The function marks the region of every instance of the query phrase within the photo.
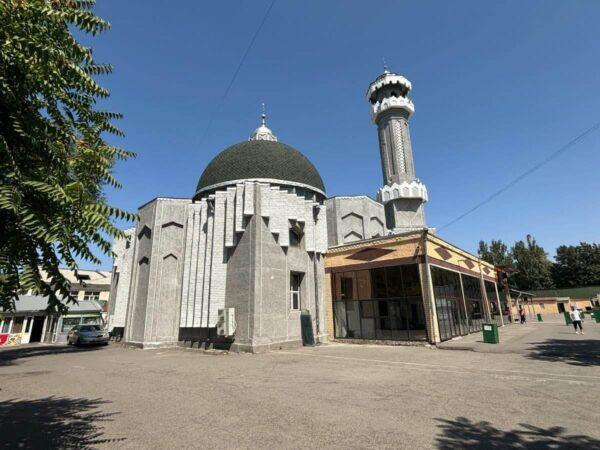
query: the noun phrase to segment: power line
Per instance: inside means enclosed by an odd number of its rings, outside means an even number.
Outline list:
[[[536,171],[549,162],[570,148],[574,146],[586,137],[596,131],[600,128],[600,122],[598,122],[552,153],[547,157],[530,168],[512,180],[503,187],[492,194],[485,199],[451,221],[450,221],[437,230],[440,231],[454,224],[491,201],[510,188],[532,173]]]
[[[209,121],[200,141],[201,143],[205,140],[217,114],[221,109],[247,57],[255,42],[273,7],[276,0],[272,0],[264,14],[262,19],[258,26],[238,64],[228,85],[217,106],[211,115]]]

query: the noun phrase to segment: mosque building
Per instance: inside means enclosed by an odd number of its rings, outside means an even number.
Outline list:
[[[426,224],[424,206],[428,199],[427,187],[416,177],[408,122],[415,108],[409,94],[413,86],[404,76],[386,70],[369,85],[367,93],[373,123],[377,126],[383,181],[375,200],[367,196],[340,196],[327,198],[323,181],[314,165],[298,150],[281,142],[266,125],[264,112],[261,124],[247,140],[224,149],[205,167],[191,199],[157,198],[139,208],[139,222],[114,243],[113,281],[109,311],[109,328],[131,345],[150,347],[189,344],[220,344],[237,351],[257,352],[331,340],[400,343],[417,341],[434,343],[481,329],[484,320],[503,324],[506,304],[499,295],[495,267],[437,237]]]

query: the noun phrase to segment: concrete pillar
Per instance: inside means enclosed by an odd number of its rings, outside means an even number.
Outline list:
[[[430,266],[427,262],[419,264],[419,273],[421,282],[421,286],[424,310],[425,312],[427,332],[431,343],[437,343],[441,341],[439,330],[439,326],[437,318],[437,312],[435,302],[435,297],[432,280]]]
[[[46,330],[47,330],[48,320],[50,316],[47,315],[44,320],[40,342],[45,342]]]
[[[494,281],[494,287],[496,295],[496,300],[498,309],[500,316],[501,326],[504,326],[503,311],[501,307],[501,303],[499,298],[499,294],[496,281],[495,283]]]
[[[465,316],[466,325],[467,329],[467,333],[470,333],[470,320],[467,307],[466,304],[466,299],[464,291],[464,287],[463,283],[462,274],[459,273],[459,277],[463,307],[464,312]]]
[[[484,304],[484,308],[485,314],[487,321],[491,322],[492,320],[491,309],[490,310],[489,300],[487,296],[487,292],[481,269],[481,265],[479,262],[480,276],[480,283],[482,294],[482,299]]]

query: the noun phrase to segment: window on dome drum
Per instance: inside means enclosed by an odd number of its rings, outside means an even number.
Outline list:
[[[290,272],[290,308],[293,310],[300,310],[301,306],[301,285],[303,274],[299,272]]]

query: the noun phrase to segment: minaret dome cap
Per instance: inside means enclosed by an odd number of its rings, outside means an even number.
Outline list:
[[[260,140],[277,142],[278,140],[271,130],[266,125],[266,116],[264,104],[262,104],[261,125],[257,128],[256,128],[252,135],[248,139],[249,141]]]

